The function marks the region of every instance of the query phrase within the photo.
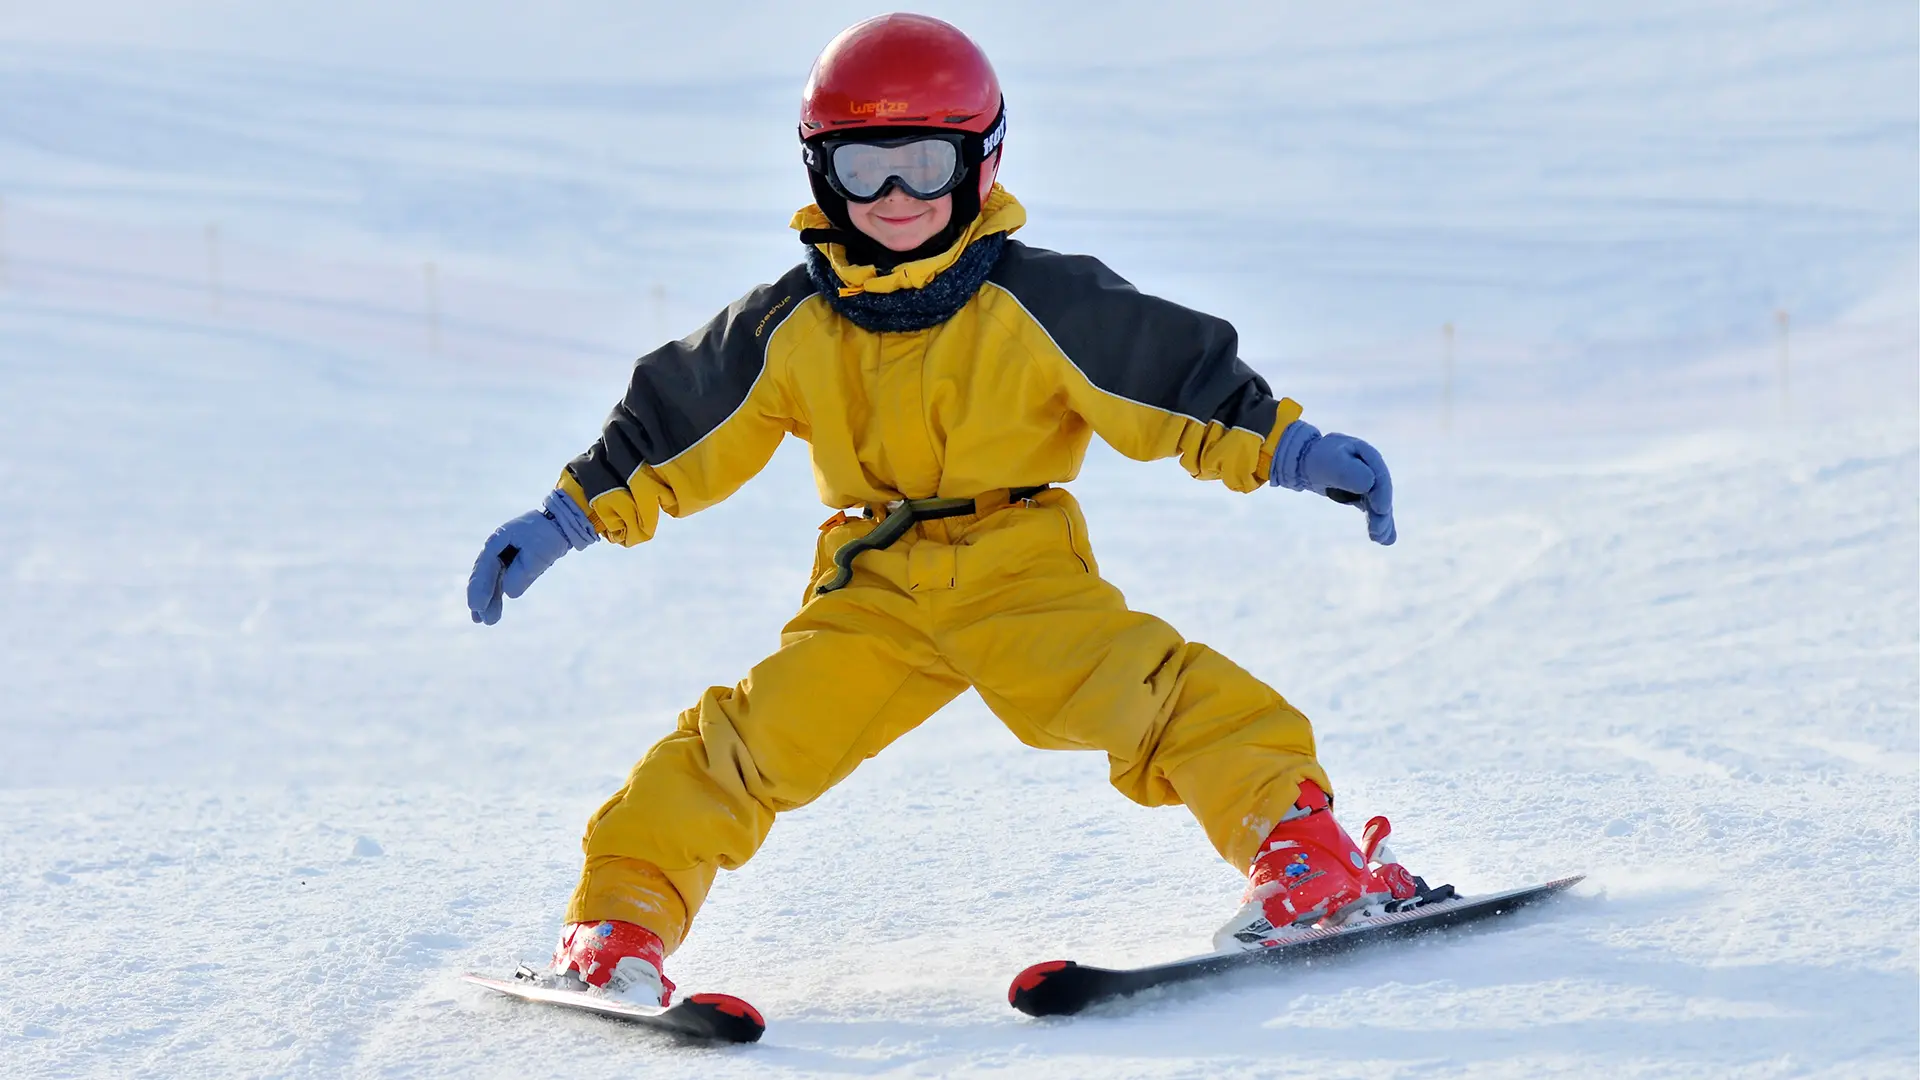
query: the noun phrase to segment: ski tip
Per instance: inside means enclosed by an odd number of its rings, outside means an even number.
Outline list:
[[[1080,1011],[1091,1000],[1084,979],[1077,978],[1084,970],[1074,961],[1051,961],[1033,965],[1021,972],[1011,984],[1008,995],[1009,1003],[1019,1011],[1036,1017],[1069,1014]]]
[[[698,1007],[716,1036],[735,1042],[757,1042],[765,1030],[765,1019],[750,1003],[730,995],[714,993],[697,993],[685,999],[685,1006]]]
[[[1075,966],[1072,961],[1049,961],[1030,966],[1019,974],[1009,988],[1009,1002],[1018,1008],[1023,994],[1029,993],[1043,984],[1049,975],[1071,966]]]

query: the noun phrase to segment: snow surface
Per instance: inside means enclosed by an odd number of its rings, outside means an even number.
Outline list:
[[[533,504],[596,430],[632,356],[793,263],[786,217],[805,196],[788,125],[803,69],[829,34],[871,9],[833,2],[688,10],[577,0],[540,6],[80,1],[0,7],[0,947],[0,1066],[9,1076],[1902,1076],[1920,1058],[1920,131],[1920,14],[1910,2],[1457,4],[1330,13],[1330,5],[938,4],[996,55],[1014,107],[1006,181],[1033,209],[1032,243],[1099,254],[1144,287],[1233,318],[1249,359],[1321,423],[1373,439],[1396,467],[1401,542],[1374,548],[1351,510],[1285,491],[1242,497],[1098,451],[1077,485],[1105,571],[1130,597],[1269,678],[1314,719],[1349,822],[1390,814],[1397,854],[1428,878],[1482,892],[1586,870],[1576,896],[1494,930],[1041,1023],[1004,1006],[1007,979],[1038,959],[1137,963],[1198,952],[1239,890],[1182,810],[1136,808],[1106,787],[1102,758],[1022,749],[970,695],[778,828],[757,860],[722,879],[671,975],[752,999],[773,1022],[760,1046],[704,1050],[489,998],[455,976],[545,954],[574,875],[584,818],[699,690],[743,673],[795,605],[819,518],[803,447],[790,444],[741,495],[633,552],[602,545],[566,559],[491,629],[470,624],[460,594],[474,550],[495,524]]]

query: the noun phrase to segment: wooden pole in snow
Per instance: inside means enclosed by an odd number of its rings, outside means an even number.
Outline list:
[[[430,352],[436,355],[440,354],[440,323],[437,269],[433,261],[428,261],[423,266],[423,273]]]
[[[220,232],[218,223],[209,223],[205,228],[209,306],[211,311],[216,314],[220,313],[222,299],[220,254],[219,250]]]
[[[1781,415],[1784,420],[1791,417],[1790,374],[1790,321],[1788,312],[1783,308],[1775,312],[1778,334],[1778,365]]]

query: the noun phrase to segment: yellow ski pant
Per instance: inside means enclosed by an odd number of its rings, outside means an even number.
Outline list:
[[[1188,806],[1222,856],[1243,871],[1307,777],[1332,790],[1316,759],[1310,724],[1273,689],[1204,645],[1187,642],[1163,620],[1128,609],[1120,591],[1099,576],[1078,504],[1056,488],[1032,501],[987,514],[921,522],[889,549],[862,553],[846,589],[809,597],[782,633],[781,647],[734,687],[713,687],[634,768],[626,785],[597,811],[584,833],[585,867],[565,917],[569,921],[624,920],[648,927],[675,949],[721,868],[738,868],[763,844],[777,813],[807,804],[972,685],[1021,742],[1044,749],[1100,750],[1109,755],[1112,784],[1138,804]],[[823,529],[812,585],[832,579],[831,553],[877,523],[837,518]]]

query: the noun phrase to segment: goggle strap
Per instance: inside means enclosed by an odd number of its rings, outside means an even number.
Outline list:
[[[984,133],[961,132],[961,162],[970,167],[984,161],[996,151],[1004,141],[1008,124],[1006,108],[1003,100],[994,121]],[[844,135],[836,139],[831,136],[808,138],[806,132],[802,130],[803,161],[810,169],[824,174],[829,166],[822,149],[837,142],[861,141],[850,135]],[[957,134],[949,131],[930,130],[916,133],[925,136]],[[874,129],[862,129],[871,139]]]

